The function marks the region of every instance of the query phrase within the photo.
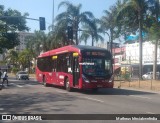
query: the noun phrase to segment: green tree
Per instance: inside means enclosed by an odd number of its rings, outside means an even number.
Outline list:
[[[50,33],[49,31],[48,38],[48,39],[50,43],[50,49],[57,48],[60,46],[64,46],[69,44],[73,44],[69,42],[68,41],[66,33],[67,26],[65,22],[59,21],[61,22],[57,22],[56,27],[55,25],[53,29]]]
[[[150,13],[151,13],[147,19],[148,19],[149,24],[148,23],[146,23],[151,26],[146,26],[148,30],[149,36],[148,35],[149,39],[151,39],[153,41],[154,47],[154,56],[153,71],[153,79],[158,79],[156,78],[157,66],[157,48],[160,37],[160,23],[158,19],[159,19],[160,10],[159,7],[160,7],[159,4],[159,0],[153,0],[155,1],[149,0],[148,1],[149,7]]]
[[[23,51],[19,53],[18,58],[18,62],[21,70],[25,70],[25,68],[29,68],[30,69],[30,60],[31,62],[33,57],[30,51],[26,49],[27,50],[23,50]],[[30,71],[31,70],[29,70],[29,71]]]
[[[49,50],[50,48],[50,42],[48,40],[48,35],[46,34],[42,31],[35,31],[33,35],[34,36],[28,36],[25,41],[26,41],[26,45],[28,50],[30,50],[33,55],[34,53],[34,58],[36,58],[40,53],[42,51],[44,52]]]
[[[11,64],[17,67],[18,57],[18,52],[13,49],[12,49],[8,50],[8,51],[6,55],[5,60],[7,63],[7,64]]]
[[[102,41],[104,41],[104,38],[99,34],[102,33],[101,27],[100,29],[98,26],[99,20],[96,19],[92,21],[93,26],[89,26],[88,24],[84,24],[82,27],[83,31],[82,29],[82,33],[80,37],[80,40],[85,42],[86,45],[88,39],[91,37],[92,41],[92,46],[94,46],[94,42],[96,41],[97,43],[99,39]]]
[[[21,31],[28,30],[30,29],[26,26],[26,21],[24,17],[28,16],[27,12],[22,15],[19,11],[10,9],[5,10],[3,5],[0,5],[0,53],[2,53],[4,48],[9,49],[11,49],[18,45],[19,43],[17,31]]]
[[[103,31],[103,32],[108,34],[110,43],[110,48],[111,48],[110,50],[112,54],[112,47],[113,41],[116,37],[118,31],[118,27],[119,28],[117,24],[119,23],[116,22],[117,8],[114,4],[114,6],[112,6],[108,9],[110,10],[104,10],[104,14],[106,15],[102,16],[101,21],[101,28]],[[107,32],[108,30],[109,32],[109,33]]]
[[[79,44],[78,39],[78,31],[80,24],[80,23],[84,23],[89,25],[92,26],[91,20],[95,19],[94,18],[93,14],[90,12],[89,11],[81,12],[82,5],[80,4],[76,6],[71,3],[68,1],[64,1],[60,3],[58,7],[59,8],[63,6],[67,7],[66,8],[66,11],[63,12],[58,15],[57,14],[56,21],[59,23],[64,23],[65,25],[65,27],[70,26],[74,27],[73,28],[73,32],[75,41],[76,41],[76,45],[78,45]]]
[[[139,76],[141,80],[142,78],[142,58],[143,60],[142,55],[142,34],[143,26],[143,22],[146,16],[147,12],[148,5],[146,1],[147,0],[130,0],[126,1],[126,0],[125,1],[124,7],[123,5],[119,10],[118,17],[117,15],[118,19],[119,19],[124,22],[125,26],[124,26],[127,31],[130,30],[131,31],[134,33],[138,31],[139,33]],[[128,30],[127,29],[128,27]]]

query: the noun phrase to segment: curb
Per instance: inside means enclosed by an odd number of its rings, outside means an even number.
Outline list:
[[[120,89],[132,90],[136,91],[147,92],[151,93],[160,94],[160,91],[147,90],[134,88],[121,87],[120,88],[116,87],[113,88]]]

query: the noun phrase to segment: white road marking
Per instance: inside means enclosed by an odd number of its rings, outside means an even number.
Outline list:
[[[0,108],[0,111],[3,111],[4,109],[5,108]]]
[[[82,97],[84,98],[95,101],[103,103],[104,101],[98,99],[87,97]]]
[[[20,87],[24,87],[25,86],[17,85],[15,86],[22,88]]]
[[[148,114],[155,114],[157,113],[149,112],[145,112]]]
[[[26,86],[30,86],[30,87],[34,85],[26,84]]]
[[[129,95],[129,96],[141,98],[147,99],[151,99],[152,98],[141,96],[133,95]]]
[[[66,93],[68,92],[56,90],[56,92],[62,93]]]
[[[15,84],[16,83],[11,83],[9,84],[14,85],[21,88],[22,86],[23,88],[23,86]]]
[[[13,79],[11,80],[8,81],[18,81],[20,80],[16,80]]]

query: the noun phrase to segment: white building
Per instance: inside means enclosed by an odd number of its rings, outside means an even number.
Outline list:
[[[154,55],[154,44],[153,44],[150,42],[144,42],[142,46],[143,46],[142,53],[142,61],[143,65],[153,65]],[[126,55],[125,53],[126,57],[126,61],[130,62],[131,63],[139,63],[139,43],[135,43],[131,44],[126,44]],[[160,64],[160,49],[158,46],[157,53],[157,64]]]
[[[23,32],[19,32],[19,36],[20,44],[14,48],[17,49],[15,50],[21,51],[25,49],[26,48],[26,44],[25,39],[27,36],[33,36],[34,34],[33,33]]]

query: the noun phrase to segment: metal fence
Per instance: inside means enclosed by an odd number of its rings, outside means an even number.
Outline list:
[[[116,74],[114,78],[115,81],[114,86],[114,87],[119,88],[131,88],[142,89],[147,90],[160,91],[160,76],[157,76],[157,79],[155,80],[152,79],[152,77],[148,79],[149,78],[145,79],[141,79],[139,76],[139,71],[137,70],[133,71],[131,72],[133,73],[120,74]]]

